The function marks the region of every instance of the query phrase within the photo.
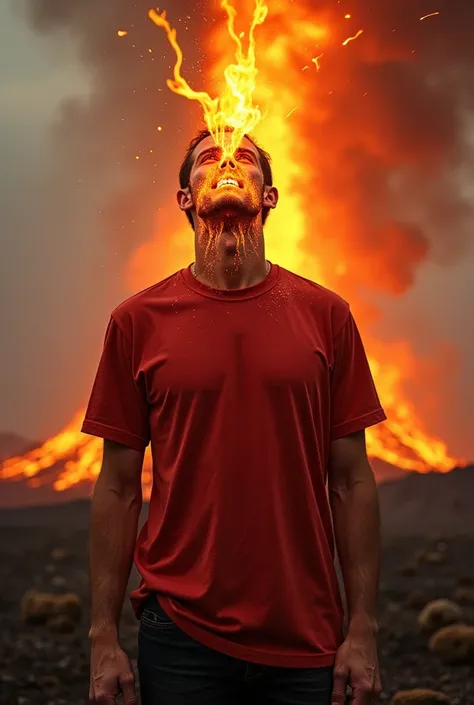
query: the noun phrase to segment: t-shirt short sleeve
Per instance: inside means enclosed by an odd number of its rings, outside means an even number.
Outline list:
[[[149,442],[149,422],[148,405],[144,386],[134,374],[131,350],[131,344],[112,315],[108,325],[103,349],[82,428],[85,433],[120,443],[136,450],[144,450]]]
[[[386,416],[381,406],[362,341],[355,321],[350,311],[348,317],[334,340],[334,362],[331,374],[331,440],[337,439],[384,421]]]

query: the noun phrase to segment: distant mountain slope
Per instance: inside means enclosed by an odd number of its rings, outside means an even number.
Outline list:
[[[63,492],[56,492],[51,485],[51,477],[62,469],[62,463],[58,463],[56,467],[49,471],[50,476],[42,486],[35,488],[22,481],[0,482],[0,508],[25,507],[36,505],[45,505],[69,502],[76,499],[89,497],[91,492],[91,485],[82,484]],[[0,462],[15,456],[20,456],[42,444],[31,441],[13,433],[5,432],[0,432]],[[372,463],[377,483],[385,482],[404,477],[407,472],[378,459],[374,459]]]
[[[384,483],[379,487],[379,493],[384,532],[392,535],[437,534],[449,535],[466,534],[474,535],[474,465],[464,468],[458,468],[448,473],[431,472],[426,474],[410,473],[401,480]]]
[[[32,449],[38,446],[36,443],[23,437],[11,432],[0,432],[0,463],[7,459],[18,455],[22,455]]]
[[[384,536],[442,535],[446,537],[459,534],[474,535],[474,466],[443,474],[434,472],[426,474],[411,473],[402,479],[381,484],[379,491]],[[0,526],[60,526],[66,529],[87,528],[89,519],[90,503],[88,499],[80,499],[74,501],[12,509],[0,509]],[[142,521],[149,508],[145,504],[142,514]]]

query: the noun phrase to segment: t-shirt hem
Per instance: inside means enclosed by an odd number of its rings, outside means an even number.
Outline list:
[[[148,442],[132,434],[98,422],[86,419],[83,423],[81,431],[86,434],[91,435],[122,444],[133,449],[140,451],[146,449]]]
[[[277,654],[236,644],[206,631],[184,620],[180,616],[176,616],[171,606],[168,598],[160,595],[156,597],[163,609],[181,630],[196,641],[209,648],[234,658],[255,663],[266,666],[297,668],[325,667],[334,665],[337,651],[311,654]]]
[[[380,408],[364,415],[347,421],[338,425],[332,430],[331,439],[333,441],[382,422],[387,419],[384,409]]]

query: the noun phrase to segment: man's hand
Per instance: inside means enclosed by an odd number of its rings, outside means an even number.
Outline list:
[[[372,633],[353,633],[349,631],[345,640],[338,650],[334,668],[334,681],[331,705],[344,705],[346,701],[346,689],[349,684],[352,689],[352,705],[370,705],[375,702],[381,691],[381,686],[377,654],[376,636]]]
[[[89,697],[90,702],[100,705],[114,705],[117,694],[122,693],[124,705],[137,705],[134,676],[131,663],[126,653],[122,650],[117,640],[111,641],[93,642],[91,650],[91,671]]]

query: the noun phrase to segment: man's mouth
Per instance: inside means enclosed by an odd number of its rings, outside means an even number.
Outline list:
[[[241,186],[237,180],[232,178],[221,178],[217,183],[215,187],[217,189],[221,188],[225,186],[232,186],[237,188],[241,188]]]

